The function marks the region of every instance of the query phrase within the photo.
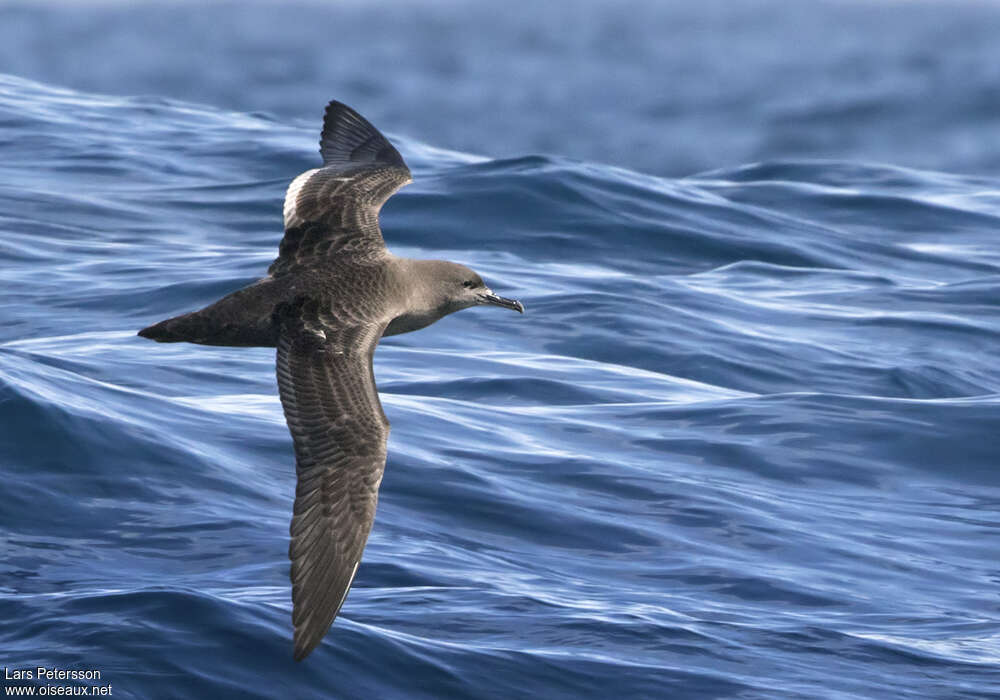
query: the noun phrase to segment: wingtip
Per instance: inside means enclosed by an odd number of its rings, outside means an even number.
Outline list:
[[[324,635],[306,635],[304,626],[295,629],[294,642],[293,658],[296,662],[300,662],[310,655],[322,640]]]
[[[322,153],[328,138],[333,135],[341,121],[346,117],[349,122],[358,122],[371,128],[374,129],[357,111],[348,105],[338,100],[334,99],[328,102],[324,110],[323,127],[320,139],[320,148]]]
[[[331,126],[331,121],[336,119],[339,115],[345,113],[353,116],[355,115],[360,116],[356,111],[348,105],[335,99],[328,102],[324,110],[324,127]]]
[[[405,161],[395,148],[381,132],[356,110],[342,102],[334,99],[328,102],[324,111],[323,127],[319,143],[321,156],[325,165],[337,163],[367,163],[376,162],[405,168]]]
[[[327,104],[325,108],[325,113],[335,110],[347,110],[352,112],[356,111],[351,108],[351,107],[340,101],[335,99],[331,99]]]

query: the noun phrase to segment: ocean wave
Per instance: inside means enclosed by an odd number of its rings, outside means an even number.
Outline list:
[[[263,274],[279,240],[286,182],[315,163],[315,127],[159,98],[106,98],[2,75],[0,82],[2,313],[0,337],[0,523],[5,548],[0,593],[6,666],[99,667],[123,697],[208,694],[265,698],[281,687],[291,696],[472,696],[873,697],[907,686],[915,697],[987,697],[996,664],[993,597],[1000,451],[994,436],[1000,400],[995,358],[1000,263],[993,241],[1000,216],[1000,181],[851,161],[772,160],[673,180],[549,155],[494,160],[397,138],[416,180],[385,205],[382,221],[388,245],[400,254],[461,260],[480,270],[497,291],[525,300],[523,319],[470,311],[381,344],[374,365],[393,432],[376,524],[353,591],[327,640],[305,665],[291,662],[286,543],[294,475],[291,445],[275,393],[272,350],[151,345],[133,334],[151,321],[199,307]]]

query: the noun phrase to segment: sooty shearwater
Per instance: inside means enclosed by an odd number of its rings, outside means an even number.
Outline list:
[[[189,342],[209,345],[277,347],[276,369],[280,398],[294,445],[297,478],[290,546],[295,660],[301,660],[317,646],[333,622],[353,581],[372,525],[385,462],[389,424],[382,409],[373,376],[372,357],[380,337],[418,330],[453,312],[476,305],[492,305],[523,312],[522,303],[495,295],[475,271],[454,262],[400,258],[386,250],[377,217],[384,201],[413,178],[401,155],[378,130],[348,106],[335,101],[327,105],[320,145],[323,166],[298,175],[288,187],[284,204],[284,236],[266,277],[198,311],[177,316],[141,330],[138,335],[160,342]]]

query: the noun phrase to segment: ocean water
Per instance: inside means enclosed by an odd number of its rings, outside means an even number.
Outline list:
[[[484,128],[471,148],[474,121],[449,125],[433,114],[482,113],[487,123],[540,93],[535,82],[515,83],[490,112],[495,85],[475,85],[475,69],[400,63],[384,93],[340,75],[288,70],[290,86],[274,87],[286,65],[303,68],[290,24],[273,25],[287,51],[253,43],[275,6],[252,3],[200,75],[177,78],[224,4],[180,29],[188,5],[25,5],[4,9],[8,73],[0,83],[0,666],[100,670],[101,681],[28,683],[113,686],[113,697],[320,698],[1000,698],[1000,372],[1000,192],[996,76],[1000,52],[983,39],[999,11],[986,4],[817,4],[814,15],[773,1],[759,18],[744,5],[684,4],[670,11],[693,27],[730,27],[734,50],[759,59],[739,69],[760,87],[716,104],[687,84],[658,141],[655,118],[620,101],[594,117],[621,137],[598,144],[595,125],[559,129],[537,115],[508,130]],[[414,172],[414,182],[385,204],[381,225],[396,254],[451,259],[474,266],[498,293],[524,301],[524,317],[494,309],[472,309],[379,345],[374,368],[392,430],[377,519],[352,591],[325,642],[302,664],[292,661],[287,542],[294,482],[293,449],[276,394],[273,350],[154,344],[134,335],[150,323],[203,305],[263,275],[280,241],[283,191],[293,176],[315,164],[321,106],[333,96],[347,100],[387,129]],[[579,101],[604,102],[609,58],[589,43],[513,29],[532,25],[504,18],[484,48],[464,37],[444,46],[470,46],[470,64],[503,46],[511,63],[502,76],[592,60],[596,84]],[[799,47],[805,78],[834,75],[830,90],[808,89],[787,141],[774,138],[782,122],[758,116],[792,93],[780,80],[767,90],[767,68]],[[616,28],[639,37],[617,54],[640,77],[658,75],[659,43],[639,30],[666,10],[637,3]],[[828,18],[882,18],[827,44],[767,37],[766,23],[823,34]],[[463,4],[423,3],[413,22],[454,27],[488,16]],[[381,34],[389,59],[416,41],[401,19]],[[392,106],[419,88],[433,105],[412,121]],[[590,4],[594,21],[571,15],[577,35],[609,25],[610,5]],[[868,66],[873,97],[858,96],[840,65]],[[132,56],[89,73],[81,56],[102,57],[111,45]],[[139,19],[159,28],[132,50],[128,33]],[[344,21],[370,27],[372,10],[351,5]],[[725,75],[722,51],[691,63]],[[952,99],[917,103],[939,80]],[[934,25],[971,32],[923,42]],[[306,16],[328,18],[329,7],[301,5]],[[674,32],[693,52],[702,35]],[[255,56],[264,74],[241,70]]]

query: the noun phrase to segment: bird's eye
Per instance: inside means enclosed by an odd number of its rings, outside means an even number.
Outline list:
[[[463,287],[468,288],[472,288],[476,285],[475,284],[472,280],[467,280],[463,282]]]

